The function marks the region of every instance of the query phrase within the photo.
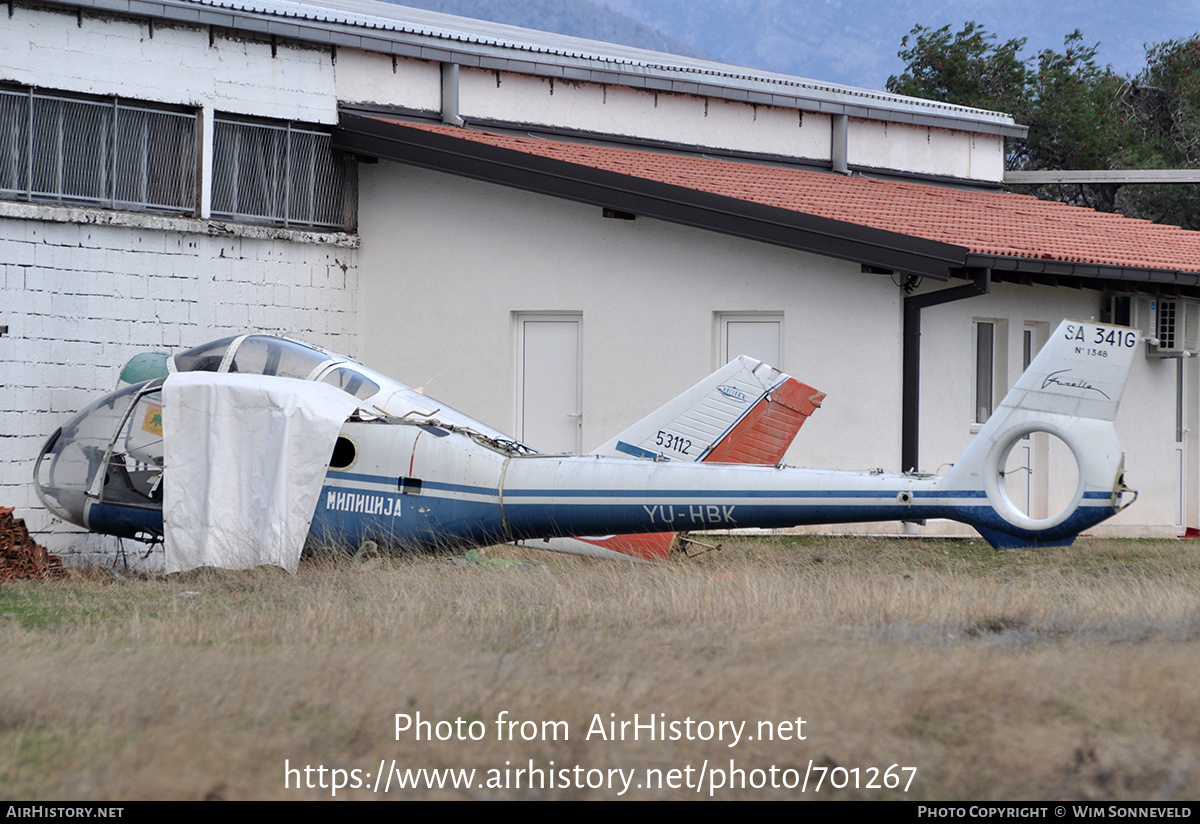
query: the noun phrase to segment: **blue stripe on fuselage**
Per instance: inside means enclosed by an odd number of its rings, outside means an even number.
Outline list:
[[[1086,492],[1082,506],[1059,526],[1035,532],[1009,525],[987,502],[982,490],[914,490],[915,504],[903,507],[894,501],[899,490],[729,490],[527,489],[505,490],[503,511],[498,490],[490,487],[423,481],[421,495],[406,495],[340,484],[352,480],[373,484],[393,482],[380,476],[330,472],[330,479],[338,484],[325,486],[313,522],[312,536],[326,535],[351,546],[372,537],[393,545],[427,549],[485,544],[515,539],[623,532],[687,531],[758,526],[783,526],[913,518],[949,518],[987,531],[993,543],[998,535],[1005,546],[1037,545],[1067,539],[1112,515],[1111,493]],[[463,494],[485,500],[462,500]]]
[[[873,490],[720,490],[672,489],[665,490],[593,489],[511,489],[505,488],[504,498],[525,497],[580,498],[585,497],[611,498],[630,497],[671,498],[757,498],[765,497],[786,498],[894,498],[901,490],[897,488]],[[447,483],[422,479],[423,490],[499,497],[499,491],[492,487]],[[987,494],[982,490],[913,490],[914,498],[931,499],[987,498]],[[398,488],[399,477],[395,477],[329,471],[327,477],[333,480],[385,484]],[[1110,499],[1111,493],[1099,491],[1086,491],[1082,498],[1095,500]]]
[[[493,502],[478,502],[425,494],[431,486],[424,484],[420,495],[381,492],[373,489],[327,485],[322,489],[310,530],[310,542],[356,547],[369,538],[387,546],[428,550],[443,548],[485,545],[505,541],[498,498]]]

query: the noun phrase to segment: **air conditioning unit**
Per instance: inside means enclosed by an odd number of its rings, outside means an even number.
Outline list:
[[[1156,333],[1158,343],[1151,354],[1161,357],[1176,357],[1200,354],[1200,302],[1194,300],[1158,298]]]

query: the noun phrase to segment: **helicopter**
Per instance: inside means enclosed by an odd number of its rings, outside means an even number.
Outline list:
[[[36,491],[51,513],[92,531],[165,543],[168,571],[202,565],[245,567],[271,562],[294,570],[305,542],[358,546],[369,540],[394,549],[428,551],[516,542],[591,555],[661,559],[679,532],[944,518],[970,525],[995,548],[1068,545],[1078,534],[1133,504],[1137,493],[1125,486],[1123,453],[1114,420],[1141,335],[1132,329],[1083,321],[1063,321],[961,456],[944,475],[787,467],[778,460],[824,395],[761,362],[742,357],[587,455],[542,454],[497,430],[347,358],[289,339],[253,334],[222,339],[165,359],[166,375],[124,387],[83,409],[48,439],[33,468]],[[1079,470],[1067,504],[1047,517],[1032,517],[1013,502],[1003,477],[1008,455],[1021,438],[1043,430],[1064,441]]]

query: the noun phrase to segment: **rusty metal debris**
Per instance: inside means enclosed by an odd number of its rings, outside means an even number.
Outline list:
[[[0,583],[12,580],[46,579],[53,580],[65,578],[66,574],[60,557],[49,553],[31,538],[23,520],[13,517],[13,508],[0,507]]]

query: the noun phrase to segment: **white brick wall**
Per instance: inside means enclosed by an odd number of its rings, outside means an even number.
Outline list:
[[[75,13],[20,7],[0,27],[0,79],[44,88],[194,106],[208,104],[223,112],[331,124],[336,122],[335,68],[330,51],[278,43],[273,51],[270,43],[218,35],[210,41],[206,30],[155,24],[152,35],[147,22],[85,15],[78,24]]]
[[[254,330],[290,335],[355,357],[358,351],[356,308],[358,289],[357,238],[180,219],[0,202],[0,323],[10,327],[0,343],[0,506],[14,506],[41,544],[76,561],[112,563],[118,551],[116,540],[85,535],[80,529],[56,522],[42,509],[31,484],[33,462],[45,439],[75,411],[114,387],[123,364],[138,351],[177,351],[221,336]],[[131,559],[145,551],[140,545],[125,542]]]

